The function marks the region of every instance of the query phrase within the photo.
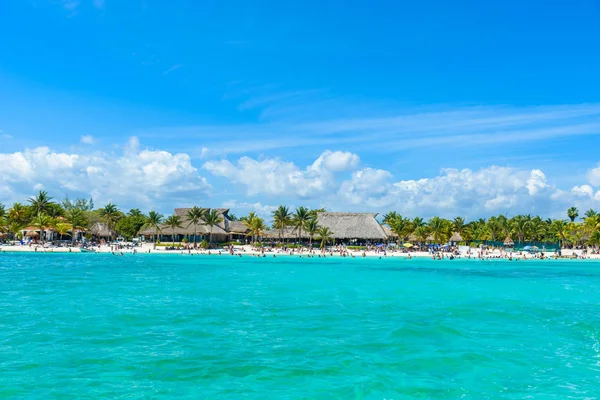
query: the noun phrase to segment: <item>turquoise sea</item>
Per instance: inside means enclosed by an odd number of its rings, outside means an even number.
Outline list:
[[[450,261],[379,259],[234,258],[229,256],[53,254],[0,254],[0,398],[46,399],[99,398],[132,399],[561,399],[600,399],[600,263],[588,261]]]

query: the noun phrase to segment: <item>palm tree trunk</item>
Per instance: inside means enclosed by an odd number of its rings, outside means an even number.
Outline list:
[[[173,227],[172,232],[172,245],[174,248],[175,239],[174,234],[175,236],[175,230]]]
[[[194,239],[193,246],[195,250],[196,248],[196,242],[197,230],[196,225],[195,223],[194,235]]]

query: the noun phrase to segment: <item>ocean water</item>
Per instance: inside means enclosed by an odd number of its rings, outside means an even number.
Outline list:
[[[588,261],[449,261],[382,259],[233,258],[229,256],[134,255],[60,254],[0,254],[0,398],[65,399],[77,398],[180,399],[600,399],[600,263]]]

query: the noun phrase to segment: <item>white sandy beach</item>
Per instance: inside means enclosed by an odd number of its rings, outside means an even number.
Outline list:
[[[391,258],[409,258],[413,257],[432,258],[432,254],[425,251],[414,251],[408,252],[392,250],[380,251],[347,250],[344,255],[334,249],[323,253],[318,249],[299,251],[285,251],[281,249],[271,250],[261,250],[250,245],[234,246],[233,256],[248,256],[254,257],[258,256],[277,257],[281,256],[290,257],[340,257],[355,258],[368,257]],[[160,247],[154,249],[152,243],[145,243],[141,246],[133,248],[120,248],[108,245],[95,246],[90,248],[95,253],[112,253],[116,255],[127,254],[155,254],[217,256],[232,256],[227,249],[195,250],[186,249],[170,250]],[[82,253],[81,247],[57,247],[38,244],[36,245],[0,245],[0,252],[45,253]],[[507,252],[498,249],[492,250],[484,250],[482,254],[479,249],[471,248],[470,254],[462,253],[456,257],[476,259],[480,258],[493,259],[503,258],[524,259],[537,259],[541,253],[533,254],[525,252]],[[583,254],[583,250],[562,249],[562,259],[571,258],[600,260],[600,254]],[[437,254],[449,259],[452,253],[448,252],[441,252]],[[543,257],[554,258],[555,252],[545,252]]]

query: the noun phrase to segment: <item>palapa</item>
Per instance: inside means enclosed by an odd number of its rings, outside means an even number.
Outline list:
[[[504,241],[504,245],[507,246],[513,246],[514,244],[514,242],[510,236],[507,236]]]
[[[109,228],[107,224],[99,222],[97,222],[92,225],[89,230],[92,235],[97,237],[104,238],[115,237],[116,235],[115,231],[110,229]]]
[[[457,232],[454,232],[452,236],[449,240],[451,242],[460,242],[464,240],[461,235]]]
[[[398,235],[394,232],[392,230],[388,225],[381,225],[382,228],[388,238],[393,239],[397,239],[398,237]]]
[[[345,240],[352,239],[379,240],[385,240],[387,236],[383,228],[376,219],[377,213],[356,213],[334,212],[319,212],[317,215],[317,221],[319,226],[327,228],[332,232],[332,238]]]

